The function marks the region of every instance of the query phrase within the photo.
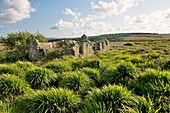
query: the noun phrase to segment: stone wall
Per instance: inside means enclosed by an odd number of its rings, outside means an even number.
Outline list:
[[[94,53],[96,50],[101,51],[109,50],[109,41],[106,39],[99,42],[94,43],[89,41],[87,36],[85,35],[83,35],[81,41],[70,40],[66,40],[54,42],[46,43],[41,43],[37,40],[32,40],[28,46],[29,48],[29,53],[28,51],[29,58],[32,62],[33,61],[37,60],[47,55],[47,52],[57,50],[55,49],[61,48],[65,48],[65,49],[60,51],[61,55],[71,55],[75,57],[89,57],[94,55]]]
[[[104,39],[104,40],[97,42],[94,44],[94,49],[97,50],[102,51],[109,50],[109,45],[110,47],[109,42],[107,39]]]

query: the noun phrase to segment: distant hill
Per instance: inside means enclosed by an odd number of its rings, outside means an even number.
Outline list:
[[[155,38],[164,38],[169,37],[170,39],[170,34],[164,34],[150,33],[120,33],[116,34],[107,34],[95,36],[90,36],[89,39],[91,41],[98,41],[106,38],[107,39],[110,41],[114,41],[119,40],[122,38],[127,37],[125,38],[131,37],[135,37],[135,38],[139,37],[142,38],[140,37]],[[58,39],[54,38],[48,38],[49,43],[50,42],[64,40],[74,40],[79,41],[80,39],[80,37],[76,37],[78,38],[62,38]]]

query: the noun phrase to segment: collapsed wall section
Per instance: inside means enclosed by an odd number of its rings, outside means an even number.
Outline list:
[[[95,43],[89,41],[87,36],[85,35],[83,35],[81,41],[70,40],[66,40],[54,42],[44,43],[40,43],[38,40],[34,39],[29,43],[28,48],[29,48],[28,52],[29,60],[34,61],[39,59],[45,56],[47,56],[47,52],[49,51],[53,51],[59,48],[64,48],[60,51],[61,56],[66,55],[71,55],[75,57],[89,57],[94,55],[94,53],[96,50],[101,51],[109,50],[109,41],[106,39],[99,42],[95,42]]]

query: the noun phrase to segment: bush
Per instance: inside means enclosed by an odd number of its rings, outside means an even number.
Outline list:
[[[3,38],[3,42],[6,46],[7,47],[12,50],[14,50],[10,55],[10,56],[12,55],[13,60],[17,60],[17,56],[19,57],[18,61],[19,60],[27,59],[28,53],[28,47],[27,45],[31,39],[37,39],[41,42],[47,42],[46,38],[42,35],[40,33],[32,34],[28,32],[18,32],[16,33],[9,33],[6,38]],[[10,60],[10,57],[9,58]]]
[[[46,91],[40,91],[34,94],[28,95],[18,99],[18,100],[12,110],[13,113],[73,113],[77,112],[79,103],[80,103],[80,99],[79,96],[75,95],[72,91],[65,89],[55,89],[53,88]]]
[[[56,62],[50,62],[44,65],[45,68],[51,69],[56,73],[60,73],[60,74],[64,72],[71,71],[72,69],[69,63],[67,62],[63,62],[60,61]]]
[[[78,91],[80,88],[84,88],[85,87],[90,86],[91,81],[89,77],[85,74],[78,71],[74,72],[67,72],[63,73],[60,81],[59,82],[59,86],[62,87],[74,90],[74,91]]]
[[[121,86],[113,85],[114,86],[108,85],[110,86],[105,86],[101,89],[94,89],[90,92],[89,93],[86,98],[84,104],[85,107],[80,111],[83,113],[116,113],[120,113],[120,112],[128,110],[128,107],[133,108],[133,98],[134,98],[130,91],[129,91],[125,88]]]
[[[20,77],[24,77],[24,73],[23,72],[17,65],[13,64],[0,64],[0,75],[5,74],[12,74]]]
[[[3,74],[5,75],[0,76],[0,98],[3,99],[7,98],[11,100],[13,100],[14,97],[20,95],[25,94],[25,93],[30,91],[29,85],[21,79],[16,76],[7,74]]]
[[[48,87],[50,82],[54,81],[57,77],[57,75],[51,70],[43,68],[37,67],[36,68],[32,68],[26,72],[26,81],[30,84],[32,88],[37,89],[45,88]]]

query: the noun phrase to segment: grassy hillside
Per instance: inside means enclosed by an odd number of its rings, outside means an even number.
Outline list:
[[[96,53],[93,57],[87,58],[73,58],[69,56],[65,56],[61,59],[54,59],[47,62],[40,63],[38,62],[18,61],[14,63],[0,63],[0,113],[45,113],[43,112],[52,113],[123,113],[127,112],[134,113],[170,113],[170,39],[169,35],[147,34],[132,34],[128,36],[122,35],[119,37],[120,39],[110,43],[110,50],[103,52],[96,51]],[[114,35],[108,35],[109,38]],[[104,38],[104,35],[100,36]]]
[[[170,34],[164,34],[148,33],[120,33],[118,34],[107,34],[96,36],[91,36],[90,35],[89,40],[94,41],[98,41],[106,38],[107,39],[111,41],[112,41],[122,40],[122,38],[136,38],[134,39],[139,38],[170,38]],[[80,40],[80,37],[76,38],[63,38],[59,39],[51,38],[47,39],[50,41],[48,42],[63,40],[78,40],[76,41]]]

